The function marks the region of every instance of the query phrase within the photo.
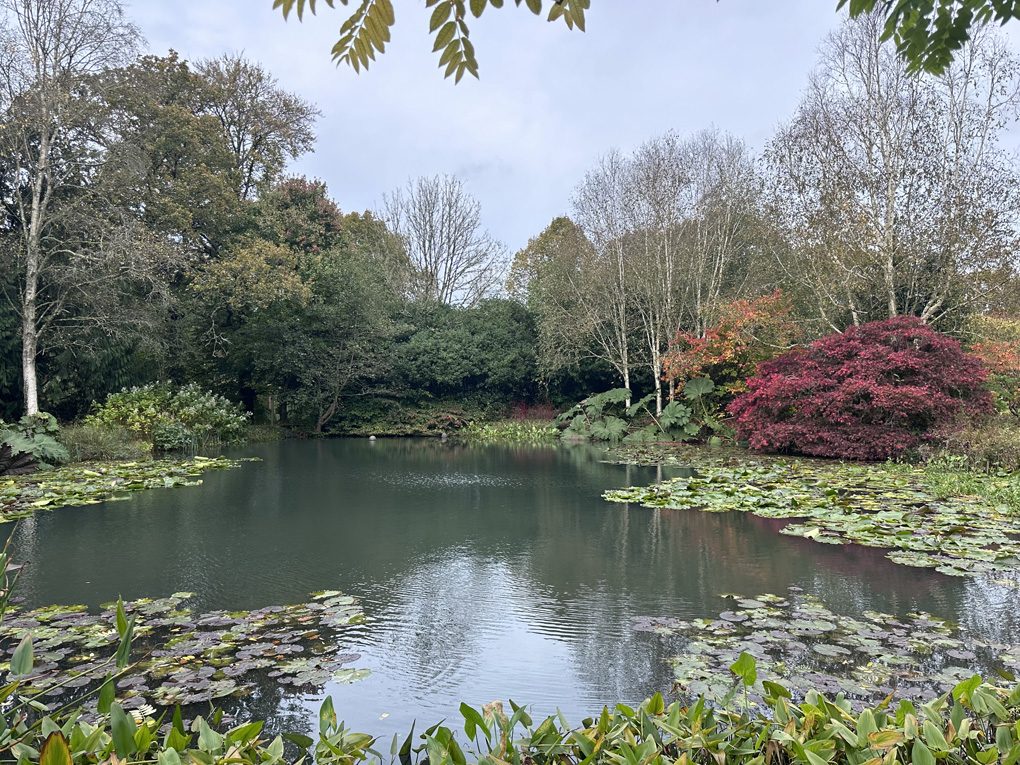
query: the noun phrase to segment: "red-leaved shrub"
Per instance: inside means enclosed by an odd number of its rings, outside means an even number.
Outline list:
[[[961,412],[975,413],[991,411],[992,395],[982,387],[986,373],[980,360],[964,353],[956,341],[931,329],[915,317],[902,316],[861,326],[815,340],[805,349],[793,351],[759,365],[757,376],[748,381],[748,390],[732,402],[728,411],[736,418],[738,433],[756,450],[859,460],[887,459],[934,438],[935,430],[952,424]]]

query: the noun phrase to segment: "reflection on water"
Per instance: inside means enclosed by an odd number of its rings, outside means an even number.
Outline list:
[[[477,706],[497,698],[530,703],[540,715],[560,708],[573,721],[617,700],[635,702],[672,684],[666,658],[677,648],[658,636],[632,630],[634,616],[709,617],[722,611],[718,593],[783,593],[792,584],[817,595],[835,612],[856,615],[868,608],[900,614],[920,609],[957,621],[977,633],[993,636],[1020,632],[1020,599],[1016,590],[893,564],[877,549],[827,546],[777,533],[783,522],[747,516],[649,509],[604,502],[603,490],[671,478],[678,469],[605,465],[600,451],[586,445],[527,447],[467,446],[449,442],[404,439],[289,442],[250,448],[264,461],[206,475],[203,487],[141,493],[126,501],[46,513],[20,523],[15,554],[32,562],[22,580],[29,603],[99,603],[194,590],[196,610],[239,609],[302,601],[313,591],[336,588],[361,597],[370,623],[353,629],[348,638],[373,676],[357,684],[327,687],[347,725],[374,733],[406,732],[413,718],[428,723],[455,716],[460,700]],[[305,708],[268,682],[260,695],[241,701],[241,714],[275,715],[275,724],[298,730]]]

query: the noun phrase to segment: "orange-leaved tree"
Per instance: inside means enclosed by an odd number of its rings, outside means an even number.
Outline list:
[[[746,381],[756,373],[757,365],[790,348],[801,338],[801,330],[793,320],[791,303],[779,289],[772,293],[752,300],[742,299],[719,306],[715,311],[715,322],[701,334],[682,331],[675,336],[663,361],[664,379],[668,381],[672,390],[697,377],[709,377],[715,384],[714,398],[717,406],[725,406],[738,394],[747,389]]]

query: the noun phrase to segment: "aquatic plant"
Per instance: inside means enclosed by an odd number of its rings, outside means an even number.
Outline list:
[[[537,443],[554,441],[560,437],[560,430],[548,421],[533,421],[503,420],[505,421],[477,423],[473,421],[469,423],[467,427],[457,432],[457,437],[474,441],[522,443]]]
[[[822,693],[844,693],[858,709],[886,698],[912,700],[943,692],[972,677],[977,664],[1010,679],[1020,668],[1020,643],[1011,645],[978,639],[946,621],[925,613],[912,613],[904,618],[867,609],[855,618],[834,613],[815,598],[793,586],[786,595],[763,594],[746,597],[735,594],[722,595],[729,607],[714,618],[690,620],[642,617],[635,620],[635,630],[686,638],[682,653],[672,660],[678,689],[688,698],[704,697],[720,704],[732,697],[733,688],[726,669],[746,651],[773,680],[781,680],[794,697],[803,698],[812,690]],[[770,691],[758,681],[746,689],[757,703]]]
[[[638,504],[646,507],[715,512],[742,511],[762,517],[792,519],[780,532],[829,544],[853,543],[890,550],[886,557],[901,564],[931,568],[953,576],[983,575],[1020,581],[1020,520],[1001,499],[1020,492],[1020,475],[997,479],[1006,484],[997,494],[939,496],[929,487],[924,468],[904,466],[891,470],[882,465],[833,464],[814,460],[736,458],[704,453],[692,448],[669,451],[661,447],[627,447],[613,453],[616,460],[641,464],[676,464],[695,467],[696,475],[672,479],[649,487],[634,487],[604,493],[609,501]]]
[[[197,485],[202,481],[197,477],[207,470],[232,468],[252,459],[231,460],[223,457],[211,458],[197,456],[187,460],[159,460],[140,462],[119,462],[70,465],[30,476],[0,478],[0,523],[27,516],[36,510],[127,499],[129,493],[150,488],[166,488]]]
[[[739,435],[758,451],[785,452],[853,460],[882,460],[897,456],[935,438],[938,430],[952,425],[960,413],[985,413],[992,409],[992,396],[983,386],[987,374],[980,360],[963,352],[958,342],[929,328],[914,317],[904,316],[858,326],[816,340],[803,350],[792,351],[760,365],[757,376],[748,382],[748,391],[733,401],[728,410],[736,419]]]

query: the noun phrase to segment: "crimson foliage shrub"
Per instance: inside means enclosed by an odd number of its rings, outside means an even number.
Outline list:
[[[962,413],[991,412],[992,396],[983,386],[986,374],[980,359],[965,354],[956,341],[931,329],[915,317],[902,316],[887,320],[874,322],[815,340],[805,349],[796,350],[759,364],[757,375],[748,382],[748,390],[731,403],[728,411],[736,418],[738,433],[756,450],[859,460],[887,459],[934,438],[936,430],[950,425]]]

